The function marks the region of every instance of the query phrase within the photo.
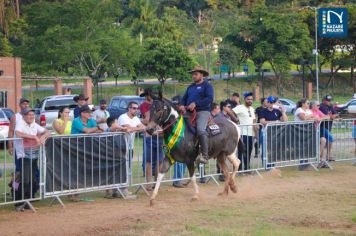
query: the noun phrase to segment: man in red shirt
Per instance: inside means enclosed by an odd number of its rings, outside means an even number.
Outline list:
[[[162,163],[163,157],[163,153],[162,149],[163,143],[163,139],[161,134],[155,133],[152,136],[146,133],[144,137],[143,154],[143,161],[142,166],[145,173],[147,183],[152,182],[152,175],[157,176],[160,167]],[[145,97],[146,99],[139,107],[141,113],[143,117],[142,124],[147,125],[148,124],[150,112],[150,108],[153,102],[153,97],[151,88],[147,88],[139,97]],[[153,186],[147,188],[147,190],[152,190]]]

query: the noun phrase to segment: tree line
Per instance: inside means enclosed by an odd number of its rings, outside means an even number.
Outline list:
[[[320,39],[318,45],[320,60],[320,68],[328,64],[332,72],[329,83],[333,82],[334,74],[342,69],[353,68],[356,60],[355,33],[356,10],[355,1],[273,0],[145,0],[31,0],[25,1],[11,0],[0,0],[0,56],[20,56],[23,61],[23,70],[25,74],[48,75],[89,75],[97,82],[107,76],[117,77],[124,74],[136,79],[140,76],[154,76],[163,84],[168,77],[181,81],[189,79],[188,71],[194,64],[202,64],[211,72],[217,61],[228,66],[229,72],[238,71],[240,66],[249,60],[253,62],[257,69],[261,69],[265,63],[269,64],[274,74],[278,86],[283,85],[283,79],[287,77],[292,64],[297,65],[305,64],[312,74],[315,73],[313,51],[314,45],[314,11],[305,6],[319,7],[340,6],[347,7],[349,12],[349,37],[339,39]]]

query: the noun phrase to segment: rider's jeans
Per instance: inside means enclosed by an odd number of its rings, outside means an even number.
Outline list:
[[[204,135],[208,135],[207,131],[206,131],[209,118],[211,115],[212,114],[208,111],[201,111],[197,112],[197,132],[198,136]]]

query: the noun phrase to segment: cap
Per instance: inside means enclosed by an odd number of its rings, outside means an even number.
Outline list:
[[[19,104],[21,104],[25,102],[29,102],[27,103],[31,102],[29,100],[25,98],[21,98],[19,101]]]
[[[107,101],[105,99],[101,99],[99,102],[99,104],[107,104]]]
[[[323,99],[323,100],[330,101],[332,100],[332,96],[328,95],[326,95]]]
[[[151,96],[152,96],[153,91],[152,90],[151,88],[145,88],[143,93],[140,94],[140,97]]]
[[[253,96],[253,93],[249,91],[243,93],[244,98],[251,96]]]
[[[79,94],[81,95],[74,96],[73,99],[76,103],[77,102],[80,100],[86,100],[86,101],[90,98],[88,97],[87,97],[83,94]]]
[[[25,115],[32,111],[33,112],[35,112],[35,110],[30,108],[27,108],[21,111],[22,116],[23,115]]]
[[[92,111],[88,105],[83,105],[85,106],[80,107],[80,113],[85,112],[91,112]]]
[[[278,98],[274,96],[271,96],[267,97],[267,102],[272,103],[276,103],[278,99]]]

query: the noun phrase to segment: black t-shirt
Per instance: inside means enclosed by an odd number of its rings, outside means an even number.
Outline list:
[[[261,107],[257,107],[255,110],[255,111],[257,118],[257,123],[260,123],[261,115],[262,110],[265,109],[264,107],[260,106]]]
[[[267,121],[278,121],[280,120],[282,116],[282,112],[278,109],[268,110],[270,109],[264,108],[263,108],[260,114],[260,119],[264,118]]]

